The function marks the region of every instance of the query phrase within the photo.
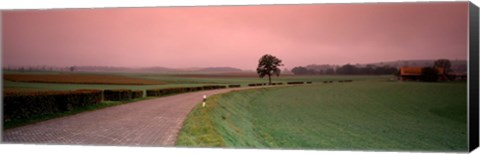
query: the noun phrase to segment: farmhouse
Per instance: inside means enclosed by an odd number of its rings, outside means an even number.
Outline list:
[[[401,67],[400,70],[400,80],[405,81],[412,81],[420,80],[422,73],[422,67]],[[438,67],[436,67],[439,77],[440,75],[439,80],[443,81],[448,79],[444,74],[444,68]]]

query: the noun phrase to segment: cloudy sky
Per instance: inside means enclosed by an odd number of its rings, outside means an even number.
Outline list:
[[[2,64],[8,66],[33,65],[64,66],[80,65],[141,67],[158,66],[178,68],[187,67],[212,67],[227,66],[254,70],[262,54],[272,54],[282,59],[286,67],[291,68],[295,66],[314,64],[334,64],[361,63],[413,59],[436,59],[440,58],[467,59],[468,2],[453,2],[448,3],[397,3],[293,5],[235,6],[191,7],[124,8],[104,9],[19,10],[2,12]]]

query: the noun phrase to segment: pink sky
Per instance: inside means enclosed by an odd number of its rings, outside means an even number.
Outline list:
[[[286,67],[291,68],[295,66],[314,64],[334,64],[361,63],[413,59],[436,59],[440,58],[459,59],[467,59],[467,50],[468,2],[456,2],[452,3],[410,3],[354,4],[288,5],[250,6],[130,8],[96,9],[28,10],[2,12],[3,66],[34,65],[63,66],[81,65],[141,67],[158,66],[178,68],[185,67],[203,67],[228,66],[254,70],[262,54],[272,54],[282,59]]]

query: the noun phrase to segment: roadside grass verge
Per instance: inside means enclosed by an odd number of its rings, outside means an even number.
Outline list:
[[[195,107],[184,122],[184,126],[179,133],[176,145],[182,147],[221,147],[244,148],[320,149],[339,150],[409,151],[454,151],[465,152],[467,148],[467,114],[466,83],[433,83],[411,82],[391,82],[379,80],[338,84],[320,84],[285,87],[254,89],[234,92],[213,96],[207,101],[207,107],[202,108],[200,104]]]
[[[207,147],[205,146],[221,147],[225,146],[224,142],[217,129],[214,125],[213,121],[208,113],[212,111],[218,103],[215,103],[219,96],[215,95],[210,97],[207,102],[209,104],[205,107],[203,107],[199,104],[194,107],[193,111],[189,113],[187,120],[181,130],[176,143],[178,145],[193,147]]]

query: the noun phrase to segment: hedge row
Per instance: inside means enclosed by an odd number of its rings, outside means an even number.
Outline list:
[[[19,119],[30,118],[35,116],[39,116],[65,111],[69,111],[84,106],[96,104],[102,101],[102,90],[77,90],[75,91],[64,91],[60,92],[58,91],[40,92],[18,93],[5,93],[3,99],[4,123],[14,119]]]
[[[283,85],[283,83],[281,82],[277,83],[271,83],[271,85]]]
[[[269,85],[268,83],[252,83],[250,84],[247,85],[251,87],[258,86],[262,86]],[[271,83],[270,85],[283,85],[283,83],[281,82],[277,82],[279,83]]]
[[[142,98],[144,93],[143,90],[135,90],[137,91],[132,91],[132,99],[141,98]]]
[[[121,101],[130,100],[131,98],[132,90],[128,89],[116,89],[114,90],[104,90],[104,100],[109,101]]]
[[[202,89],[206,90],[219,89],[226,88],[226,86],[220,85],[207,85],[202,87],[204,88]]]
[[[304,84],[304,82],[287,82],[287,84]]]
[[[339,80],[338,82],[342,83],[347,82],[352,82],[354,80]]]
[[[230,85],[227,87],[232,88],[241,87],[241,85]]]
[[[333,81],[323,81],[323,83],[333,83]]]
[[[143,91],[141,90],[133,91],[129,89],[116,89],[114,90],[104,90],[104,100],[117,101],[127,101],[129,100],[143,97]]]
[[[255,86],[259,86],[266,85],[266,83],[251,83],[253,84],[249,84],[247,85],[251,87]]]
[[[194,87],[196,88],[189,87],[185,87],[183,88],[174,88],[156,89],[150,89],[146,91],[148,97],[149,96],[162,96],[172,94],[188,92],[193,91],[197,91],[197,88],[200,88],[201,91],[201,87]]]
[[[176,94],[181,93],[198,91],[205,90],[209,90],[218,89],[227,88],[227,86],[217,85],[205,85],[207,86],[197,87],[178,87],[174,88],[156,89],[152,89],[146,90],[146,95],[150,97],[151,96],[163,96],[172,94]]]

